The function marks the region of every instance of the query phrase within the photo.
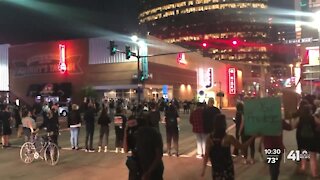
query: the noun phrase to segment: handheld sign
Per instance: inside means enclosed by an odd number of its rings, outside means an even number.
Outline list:
[[[244,126],[245,134],[248,135],[260,134],[261,135],[276,136],[280,135],[282,130],[281,123],[281,102],[280,98],[261,98],[259,99],[255,99],[245,100],[244,103]]]

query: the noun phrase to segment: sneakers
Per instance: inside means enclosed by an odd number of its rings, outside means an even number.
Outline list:
[[[89,149],[89,152],[95,152],[95,150],[93,149]]]
[[[101,146],[98,147],[98,152],[101,152]]]
[[[200,154],[199,154],[197,155],[196,156],[197,159],[202,159],[204,157]]]
[[[115,152],[118,153],[119,152],[119,148],[116,148]]]
[[[121,148],[121,153],[124,153],[124,148]]]
[[[107,146],[104,147],[104,151],[106,154],[107,150]]]

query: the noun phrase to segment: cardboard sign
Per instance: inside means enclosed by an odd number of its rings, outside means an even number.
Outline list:
[[[281,119],[281,99],[279,98],[261,98],[259,99],[255,99],[245,100],[244,105],[244,126],[245,134],[248,135],[259,134],[261,135],[276,136],[280,135],[282,130]]]

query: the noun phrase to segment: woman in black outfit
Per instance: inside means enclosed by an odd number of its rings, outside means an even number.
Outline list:
[[[300,105],[298,112],[298,122],[293,125],[293,128],[297,128],[296,135],[297,142],[298,148],[301,153],[304,149],[305,150],[310,154],[310,165],[311,173],[313,177],[318,177],[317,156],[318,147],[318,143],[316,137],[316,129],[317,125],[320,125],[320,119],[315,118],[312,114],[312,106],[309,104],[305,102],[301,102]],[[306,167],[306,159],[301,159],[300,166],[300,171],[305,171]]]
[[[103,104],[103,108],[98,120],[98,124],[100,125],[100,131],[98,147],[98,152],[101,152],[102,146],[103,137],[105,137],[104,152],[107,152],[108,141],[109,137],[109,125],[111,122],[110,118],[107,113],[108,111],[106,106],[105,108]]]
[[[166,111],[165,116],[166,129],[167,141],[167,151],[169,156],[171,156],[171,143],[173,140],[175,151],[176,149],[176,156],[179,156],[179,124],[178,126],[179,120],[179,116],[177,110],[173,104],[172,103]]]
[[[119,152],[119,148],[121,148],[121,152],[124,153],[123,144],[124,135],[124,131],[126,124],[127,119],[125,115],[122,113],[122,109],[121,107],[117,107],[116,110],[116,114],[114,116],[114,122],[116,138],[115,141],[116,152],[118,153]]]
[[[236,148],[241,149],[245,148],[253,141],[254,137],[251,137],[248,141],[241,145],[238,140],[235,140],[234,136],[226,134],[226,118],[224,114],[219,114],[215,116],[214,125],[214,129],[212,133],[211,132],[206,141],[206,149],[204,158],[203,163],[203,167],[202,171],[201,176],[204,176],[209,157],[212,164],[213,164],[212,169],[212,179],[214,180],[218,179],[231,180],[235,179],[234,176],[234,171],[233,160],[232,160],[230,147],[232,144]]]

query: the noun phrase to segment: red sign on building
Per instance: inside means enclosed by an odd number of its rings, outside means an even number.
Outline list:
[[[236,69],[234,68],[229,68],[228,71],[228,93],[231,95],[235,95],[236,93]]]

